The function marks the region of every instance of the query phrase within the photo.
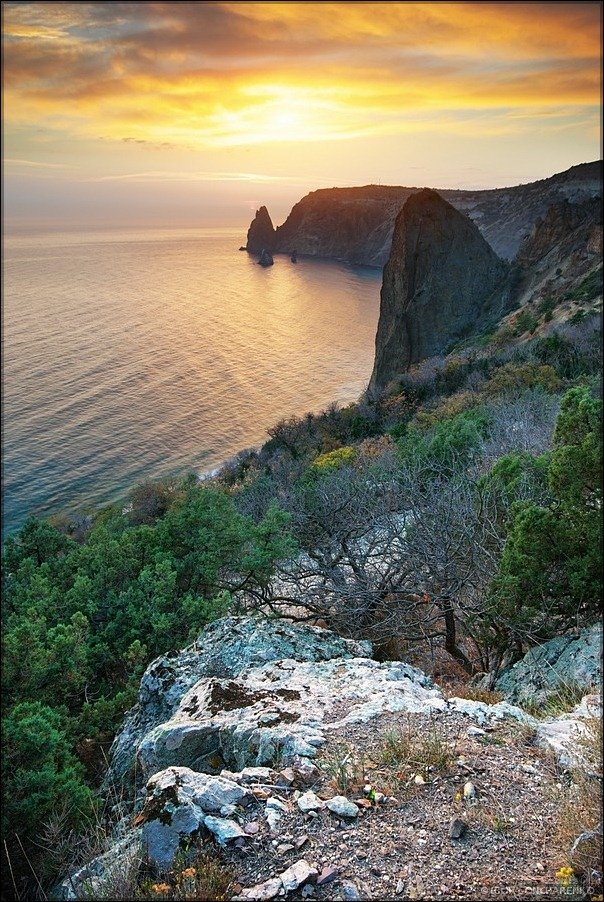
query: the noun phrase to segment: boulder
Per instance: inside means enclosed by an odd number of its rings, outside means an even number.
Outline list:
[[[173,764],[211,773],[226,768],[235,772],[247,767],[270,766],[277,756],[286,764],[296,765],[299,758],[312,759],[326,742],[328,732],[340,729],[346,723],[365,722],[386,711],[428,712],[448,709],[440,692],[422,672],[406,665],[393,666],[363,658],[300,662],[287,659],[248,669],[236,679],[203,678],[183,696],[177,709],[168,720],[150,730],[138,743],[136,754],[140,773],[146,777]],[[348,710],[330,723],[329,715],[337,700],[338,704],[348,702]]]
[[[273,266],[274,262],[272,255],[265,249],[263,249],[258,260],[258,264],[264,267]]]
[[[154,727],[168,720],[176,710],[187,691],[203,677],[234,677],[250,666],[286,658],[299,661],[322,661],[334,658],[368,657],[371,653],[371,643],[343,639],[332,632],[318,627],[291,624],[284,621],[249,616],[237,617],[223,617],[209,625],[189,648],[179,653],[159,657],[150,664],[142,677],[137,704],[129,713],[110,750],[110,764],[104,783],[105,791],[113,784],[127,782],[130,776],[140,777],[135,770],[135,751],[142,738]]]
[[[541,723],[537,726],[535,740],[538,746],[552,750],[560,764],[570,769],[579,769],[594,774],[599,762],[592,760],[600,751],[600,728],[602,712],[602,704],[601,697],[597,695],[588,695],[573,710],[556,718]]]
[[[551,694],[569,687],[587,692],[593,685],[600,685],[602,678],[602,626],[598,624],[578,632],[556,637],[550,641],[529,650],[521,660],[502,673],[495,682],[494,688],[510,701],[521,705],[527,703],[537,705],[545,703]]]
[[[275,232],[274,227],[266,206],[262,206],[256,212],[255,217],[250,226],[247,234],[246,249],[251,253],[260,253],[265,250],[270,253],[274,250],[275,242]]]
[[[506,309],[508,265],[498,257],[480,233],[476,225],[433,190],[423,189],[409,197],[396,219],[389,258],[384,268],[374,367],[369,386],[371,392],[382,390],[392,379],[423,359],[441,354],[453,343],[480,325],[496,322]]]

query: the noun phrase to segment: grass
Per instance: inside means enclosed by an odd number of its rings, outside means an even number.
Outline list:
[[[351,745],[335,747],[332,752],[324,757],[321,762],[321,768],[329,777],[331,781],[342,794],[347,795],[361,789],[365,783],[365,774],[368,762],[363,753]]]
[[[389,767],[395,767],[401,776],[408,775],[412,772],[421,773],[426,778],[432,773],[446,770],[456,757],[456,740],[452,742],[442,726],[432,719],[426,731],[418,732],[417,727],[412,726],[410,718],[408,718],[405,726],[396,731],[391,731],[385,734],[378,755],[380,763]]]
[[[521,707],[537,719],[546,719],[553,718],[571,711],[580,703],[582,698],[586,695],[599,693],[598,688],[592,686],[587,688],[574,682],[564,682],[549,694],[544,702],[523,702]]]
[[[503,700],[504,696],[499,692],[470,685],[461,681],[454,681],[442,687],[443,695],[449,699],[455,697],[482,702],[486,704],[495,704]]]
[[[592,718],[586,722],[587,732],[576,740],[585,762],[585,768],[572,771],[570,784],[563,789],[552,839],[560,865],[571,868],[589,894],[602,892],[602,762],[601,746],[602,738],[602,718]],[[576,840],[581,836],[582,840],[577,845]]]

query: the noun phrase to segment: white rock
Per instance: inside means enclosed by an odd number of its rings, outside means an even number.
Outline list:
[[[224,845],[233,840],[242,837],[246,838],[246,835],[236,822],[230,820],[209,815],[205,817],[205,825],[208,830],[213,833],[217,841],[220,845]]]
[[[311,813],[322,809],[325,807],[325,803],[320,799],[316,795],[311,789],[297,799],[297,804],[300,810],[304,813]]]
[[[249,900],[249,902],[268,902],[278,896],[283,888],[281,880],[278,876],[255,886],[243,890],[241,894],[233,897],[233,900]]]
[[[352,802],[343,796],[336,796],[326,801],[326,807],[334,814],[340,817],[353,818],[358,816],[358,807]]]
[[[286,893],[291,892],[310,880],[316,880],[318,873],[317,869],[313,867],[305,860],[301,859],[292,865],[280,875],[281,882]]]

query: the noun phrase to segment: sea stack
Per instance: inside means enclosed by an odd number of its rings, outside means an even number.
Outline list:
[[[275,248],[275,231],[269,214],[266,206],[262,206],[256,213],[255,217],[251,224],[247,234],[246,248],[249,253],[260,253],[266,250],[269,254],[273,252]]]
[[[396,219],[389,259],[384,268],[374,366],[369,391],[381,391],[394,377],[422,359],[443,353],[450,345],[476,326],[478,320],[499,317],[504,311],[507,294],[506,288],[508,265],[498,257],[482,236],[474,223],[431,189],[422,189],[408,198]]]
[[[265,249],[263,249],[258,260],[258,264],[264,267],[272,266],[274,262],[272,255]]]

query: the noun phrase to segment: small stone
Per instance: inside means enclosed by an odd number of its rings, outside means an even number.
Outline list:
[[[305,834],[295,840],[294,842],[296,849],[300,849],[301,848],[305,845],[309,838],[308,835]]]
[[[426,782],[424,778],[421,774],[415,774],[413,782],[417,785],[424,785]]]
[[[328,866],[323,868],[317,879],[317,886],[323,886],[328,884],[336,880],[339,875],[339,872],[337,868],[333,866]]]
[[[221,817],[226,818],[230,818],[235,814],[237,809],[235,805],[225,805],[220,808],[219,813]]]
[[[281,882],[286,893],[294,891],[308,881],[314,882],[318,875],[318,870],[302,859],[292,865],[280,875]]]
[[[356,857],[360,860],[365,860],[367,857],[367,853],[361,850],[360,850],[356,853]]]
[[[372,808],[372,804],[370,800],[365,798],[360,799],[355,799],[354,802],[356,806],[366,809]]]
[[[303,898],[309,898],[315,895],[315,887],[311,884],[306,884],[303,888],[301,894]]]
[[[361,897],[357,888],[354,883],[347,881],[342,884],[342,895],[343,899],[347,902],[356,902],[361,899]]]
[[[476,796],[476,790],[474,784],[469,781],[464,784],[463,792],[464,800],[471,801],[475,800]]]
[[[474,726],[470,726],[467,730],[468,737],[480,737],[486,735],[486,731],[478,727]]]
[[[315,793],[309,790],[297,799],[297,804],[300,810],[304,813],[310,813],[315,812],[324,808],[325,803],[317,797]]]
[[[260,826],[257,821],[253,821],[246,824],[243,828],[245,833],[249,835],[254,835],[259,832]]]
[[[217,841],[221,845],[225,845],[229,842],[240,837],[245,837],[244,833],[235,821],[207,815],[204,820],[205,825],[208,830],[213,833]]]
[[[375,792],[373,797],[376,804],[383,804],[386,799],[386,797],[383,793],[379,792]]]
[[[468,828],[468,826],[466,822],[459,818],[453,818],[451,821],[449,831],[449,837],[452,839],[460,839],[464,835]]]
[[[363,788],[363,791],[367,794],[371,792],[372,791],[372,787],[371,784],[365,784]]]
[[[264,783],[269,782],[272,776],[273,772],[270,768],[264,767],[245,767],[241,772],[240,778],[242,783],[246,784],[255,783]]]
[[[531,774],[537,774],[537,769],[533,766],[529,764],[522,764],[520,767],[523,772]]]
[[[382,873],[380,869],[376,866],[372,866],[370,869],[370,873],[376,877],[380,877]]]
[[[308,785],[312,785],[318,781],[321,776],[321,770],[308,759],[301,758],[293,765],[293,770],[296,778],[302,783]]]
[[[275,877],[242,891],[239,895],[232,898],[239,900],[250,900],[250,902],[267,902],[277,897],[282,889],[282,883],[280,877]]]
[[[294,845],[290,843],[284,843],[277,846],[277,850],[278,854],[282,855],[294,849]]]
[[[351,802],[343,796],[335,796],[325,803],[327,808],[334,814],[340,817],[354,818],[358,816],[358,807],[352,802]]]
[[[402,894],[405,888],[405,884],[403,880],[399,880],[396,885],[395,890],[396,895],[398,895]]]
[[[274,809],[284,813],[288,811],[288,807],[282,800],[275,797],[270,797],[266,803],[266,807]]]
[[[292,785],[295,779],[295,774],[293,768],[289,767],[279,772],[276,779],[277,784],[281,785],[290,786]]]

